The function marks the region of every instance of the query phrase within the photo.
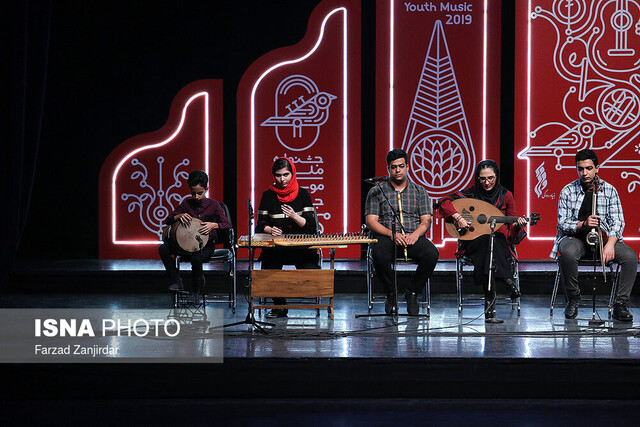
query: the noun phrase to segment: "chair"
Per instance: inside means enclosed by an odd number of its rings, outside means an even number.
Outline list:
[[[386,300],[386,296],[379,295],[379,296],[374,295],[373,290],[373,284],[374,270],[372,255],[372,244],[367,244],[366,260],[367,270],[366,283],[367,287],[368,307],[368,313],[370,314],[374,304],[379,303],[384,303]],[[428,278],[424,286],[422,294],[422,301],[420,301],[420,306],[427,309],[427,316],[430,316],[430,278]],[[413,260],[405,261],[403,257],[399,258],[396,258],[396,266],[407,265],[417,265]],[[367,231],[368,229],[365,223],[362,226],[363,231]],[[398,304],[407,304],[398,298]],[[370,235],[372,234],[369,230]]]
[[[461,315],[463,310],[463,306],[474,306],[483,305],[484,301],[484,297],[480,298],[463,298],[463,276],[464,266],[473,266],[472,259],[464,255],[459,255],[456,251],[456,284],[458,308],[458,314]],[[506,300],[496,299],[496,305],[511,305],[512,309],[517,309],[517,316],[520,316],[521,312],[520,305],[520,296],[514,300],[507,298]],[[518,263],[515,259],[512,259],[511,267],[513,280],[516,287],[520,292],[519,274]],[[465,303],[465,301],[477,301]]]
[[[220,203],[231,225],[229,230],[218,229],[218,235],[221,242],[222,242],[223,248],[215,250],[208,263],[217,263],[229,266],[229,274],[232,278],[232,287],[227,297],[223,298],[203,293],[203,305],[210,303],[228,303],[235,314],[237,295],[237,264],[235,244],[235,235],[231,218],[228,207],[224,203]],[[181,258],[179,254],[175,257],[177,270],[180,271]]]
[[[608,307],[608,318],[611,318],[615,296],[617,291],[619,277],[620,265],[611,261],[606,264],[606,266],[609,270],[610,277],[612,278],[611,294],[607,305],[605,305],[601,302],[599,306],[596,300],[596,307]],[[594,274],[593,268],[596,268],[595,275],[601,275],[601,265],[599,260],[594,260],[590,258],[581,258],[578,264],[580,274],[580,267],[591,267],[588,274]],[[553,316],[553,312],[559,284],[563,278],[561,272],[559,264],[558,265],[550,305],[550,316]],[[565,294],[565,302],[568,302],[568,297],[566,293],[566,289],[563,283],[563,290]],[[593,303],[588,305],[592,307]]]

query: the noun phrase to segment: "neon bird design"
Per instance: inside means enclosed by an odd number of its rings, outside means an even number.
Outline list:
[[[261,126],[270,126],[275,127],[276,135],[280,143],[286,148],[296,151],[301,151],[309,148],[317,141],[320,129],[329,119],[329,109],[333,101],[337,97],[329,93],[319,91],[316,84],[306,76],[294,75],[286,78],[279,84],[276,93],[275,108],[276,114],[261,123]],[[281,127],[292,128],[291,138],[281,133]],[[303,129],[310,128],[313,136],[303,135]]]

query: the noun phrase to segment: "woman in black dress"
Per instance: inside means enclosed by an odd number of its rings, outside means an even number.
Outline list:
[[[272,167],[272,173],[274,177],[274,183],[263,193],[258,210],[257,233],[266,233],[275,236],[286,234],[315,234],[317,226],[315,211],[308,191],[300,187],[296,179],[296,170],[295,165],[289,158],[277,158]],[[308,269],[319,268],[319,258],[317,250],[281,247],[283,248],[263,248],[260,257],[262,269],[280,269],[285,265],[295,265],[297,269]],[[271,310],[266,316],[270,318],[279,317],[286,317],[288,311],[285,307]],[[273,298],[274,304],[281,305],[287,304],[285,298]]]
[[[445,196],[435,207],[444,218],[451,217],[458,228],[468,228],[470,225],[454,207],[451,201],[461,198],[474,198],[491,204],[501,210],[505,216],[517,216],[513,194],[500,184],[500,173],[497,163],[492,160],[483,160],[476,166],[474,185],[468,189]],[[505,224],[495,232],[494,251],[495,279],[504,283],[510,291],[512,300],[519,297],[520,293],[513,281],[510,264],[515,257],[513,246],[521,241],[526,235],[526,218],[520,217],[516,223]],[[495,285],[488,291],[488,278],[490,255],[490,235],[486,234],[469,241],[459,241],[457,256],[465,255],[470,258],[475,266],[473,276],[475,284],[483,286],[485,294],[485,319],[487,323],[498,323],[503,322],[495,316],[495,302],[496,296]]]

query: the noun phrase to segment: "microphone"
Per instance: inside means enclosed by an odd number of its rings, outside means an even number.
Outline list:
[[[252,206],[251,199],[248,199],[248,211],[249,217],[250,219],[254,219],[254,214]]]
[[[195,238],[198,241],[199,245],[199,249],[202,250],[203,245],[203,241],[199,234],[197,234],[196,233]]]
[[[368,178],[363,181],[370,184],[374,184],[378,182],[383,182],[391,180],[389,176],[379,176],[381,177],[378,177]]]

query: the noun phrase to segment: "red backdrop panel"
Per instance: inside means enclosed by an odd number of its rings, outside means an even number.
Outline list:
[[[299,184],[308,190],[318,213],[321,233],[340,233],[359,230],[361,221],[360,200],[360,12],[358,1],[326,1],[319,4],[310,17],[308,30],[303,40],[294,46],[275,50],[257,60],[244,74],[238,92],[238,213],[239,235],[247,235],[247,198],[251,200],[256,211],[262,194],[273,182],[271,168],[274,158],[287,155],[295,162]],[[359,257],[359,248],[353,247],[338,253],[338,257]]]
[[[160,130],[135,136],[121,143],[106,159],[100,173],[99,215],[100,259],[149,259],[158,257],[157,251],[166,216],[183,200],[191,195],[186,180],[189,172],[196,169],[206,170],[210,178],[209,196],[221,200],[223,187],[222,174],[222,80],[201,80],[190,84],[179,92],[172,104],[167,122]]]
[[[519,246],[519,255],[524,258],[545,258],[550,253],[556,231],[558,198],[561,190],[568,183],[578,178],[574,158],[578,150],[588,147],[597,153],[601,165],[600,176],[618,189],[627,222],[623,239],[638,252],[638,231],[640,215],[634,208],[640,181],[640,146],[636,139],[639,132],[640,95],[638,73],[640,66],[640,40],[635,23],[640,22],[640,5],[635,1],[594,2],[586,0],[537,0],[517,2],[516,77],[516,162],[517,204],[531,212],[540,212],[543,221],[530,229],[529,241]]]
[[[492,158],[499,162],[500,32],[500,2],[487,0],[428,2],[408,2],[400,0],[378,0],[377,4],[376,173],[382,175],[387,174],[385,158],[387,152],[394,147],[402,148],[409,154],[410,178],[425,187],[434,201],[442,196],[467,187],[471,184],[476,163],[484,158]],[[428,236],[439,247],[441,258],[453,258],[456,242],[445,233],[443,221],[435,219]]]

